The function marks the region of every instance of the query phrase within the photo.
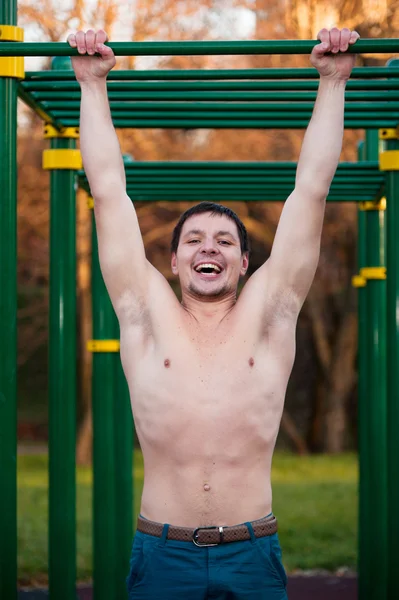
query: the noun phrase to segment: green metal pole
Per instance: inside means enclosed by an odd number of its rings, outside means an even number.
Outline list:
[[[246,91],[203,91],[199,90],[193,91],[115,91],[111,90],[108,94],[110,101],[133,101],[137,100],[146,101],[164,101],[173,100],[179,102],[190,100],[195,101],[251,101],[290,102],[303,101],[311,102],[316,99],[317,93],[313,91],[264,91],[260,92]],[[345,95],[346,101],[361,101],[370,102],[374,100],[381,102],[399,100],[399,90],[384,90],[382,91],[348,91]],[[80,99],[80,91],[33,91],[29,93],[35,101],[62,101],[66,102]]]
[[[388,535],[388,599],[396,597],[398,592],[398,582],[397,567],[399,559],[399,437],[399,313],[399,173],[399,165],[394,170],[386,172],[387,201],[387,311],[388,349],[387,357],[388,383],[388,505],[390,524]],[[387,140],[387,149],[399,151],[399,139]],[[399,61],[391,61],[397,65]]]
[[[126,578],[129,571],[129,563],[132,545],[133,529],[133,514],[134,486],[133,475],[133,451],[134,427],[128,387],[121,363],[120,354],[116,355],[115,370],[114,417],[115,465],[115,496],[116,500],[115,523],[116,571],[115,600],[123,600],[127,599]],[[120,337],[118,321],[115,315],[114,330],[116,340]]]
[[[52,169],[51,174],[50,229],[50,297],[49,344],[49,583],[50,597],[55,600],[70,600],[76,597],[76,491],[75,468],[76,424],[76,214],[75,169]],[[75,139],[61,138],[53,138],[51,142],[52,149],[74,149],[76,145]]]
[[[1,189],[0,212],[0,331],[1,342],[0,349],[0,465],[1,481],[0,506],[0,598],[15,600],[17,596],[17,489],[16,480],[17,458],[17,390],[16,377],[17,355],[17,335],[16,331],[17,313],[17,79],[0,76],[0,181]],[[0,0],[0,25],[17,25],[17,0]]]
[[[387,495],[387,432],[386,341],[387,337],[386,324],[386,281],[368,277],[366,291],[367,321],[366,338],[367,366],[368,374],[367,381],[368,389],[365,395],[365,406],[368,435],[367,462],[364,466],[367,471],[367,488],[363,490],[368,496],[365,500],[367,513],[364,517],[362,537],[367,536],[365,543],[365,558],[369,560],[367,577],[363,571],[367,584],[367,589],[362,581],[362,599],[387,598],[387,546],[388,524]],[[367,237],[366,258],[366,267],[385,267],[385,211],[371,210],[365,212]],[[378,156],[378,130],[366,131],[365,159],[374,161]]]
[[[319,80],[302,80],[242,81],[118,81],[110,81],[107,85],[108,92],[122,92],[153,91],[157,92],[210,91],[314,91],[318,89]],[[35,81],[25,82],[23,87],[27,91],[77,92],[80,88],[77,81]],[[382,91],[399,89],[399,80],[360,80],[348,81],[347,87],[348,91],[361,90],[378,90]]]
[[[195,111],[200,112],[205,112],[212,111],[220,113],[230,113],[230,111],[248,112],[251,113],[279,111],[283,114],[290,114],[293,109],[298,112],[311,114],[314,103],[305,102],[295,103],[295,105],[290,104],[267,102],[247,103],[243,102],[230,104],[214,102],[192,102],[188,103],[176,102],[147,102],[143,103],[137,102],[120,102],[113,100],[110,105],[113,112],[124,111],[128,109],[135,112],[140,116],[143,111],[153,111],[173,113],[173,112],[182,113]],[[375,111],[392,114],[390,112],[399,110],[399,102],[352,102],[348,104],[345,110],[350,115],[355,112],[369,113]],[[66,105],[62,102],[55,100],[50,102],[43,102],[43,106],[47,110],[64,112],[65,109],[75,112],[79,112],[80,104],[80,100],[70,100]],[[20,88],[20,95],[24,95]],[[29,98],[25,93],[27,102]]]
[[[92,411],[93,415],[93,596],[94,600],[116,600],[116,553],[115,514],[116,507],[115,490],[115,400],[114,394],[115,367],[117,355],[112,352],[94,352],[93,359]],[[92,252],[92,291],[93,313],[93,340],[106,340],[115,339],[115,316],[100,270],[95,222],[93,217]]]
[[[314,40],[257,40],[253,41],[191,41],[169,42],[114,42],[108,44],[117,56],[155,56],[208,55],[251,55],[274,54],[310,54],[314,46],[320,43]],[[70,47],[68,43],[60,42],[44,42],[40,43],[17,43],[14,49],[7,42],[0,49],[0,56],[73,56],[78,55],[78,51]],[[399,53],[399,39],[385,39],[365,38],[357,41],[355,45],[349,47],[348,51],[356,53]]]
[[[256,68],[254,69],[190,69],[146,70],[118,70],[112,71],[108,74],[107,81],[124,80],[128,81],[137,80],[161,80],[165,81],[188,80],[243,80],[248,79],[252,80],[261,79],[310,79],[319,78],[316,70],[312,68]],[[399,69],[390,67],[355,67],[351,73],[351,80],[358,78],[374,78],[399,76]],[[32,80],[43,81],[73,81],[75,78],[74,74],[54,73],[47,71],[28,71],[26,75],[26,81]]]
[[[366,600],[369,587],[369,576],[372,570],[371,553],[372,543],[369,526],[370,516],[370,505],[372,491],[370,487],[368,466],[370,462],[368,391],[367,342],[367,297],[365,287],[359,287],[358,296],[358,459],[359,463],[358,528],[358,596],[360,600]],[[358,208],[358,271],[367,266],[366,249],[367,249],[366,212]],[[364,160],[364,142],[360,142],[358,149],[358,160]]]

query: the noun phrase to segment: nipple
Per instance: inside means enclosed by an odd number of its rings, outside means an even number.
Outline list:
[[[210,491],[210,489],[211,489],[209,484],[205,483],[207,484],[204,484],[204,491]]]
[[[164,362],[164,366],[167,368],[171,367],[170,366],[170,361],[169,359],[165,359]]]
[[[249,360],[249,362],[248,360],[250,366],[253,367],[254,365],[254,360],[251,356]]]

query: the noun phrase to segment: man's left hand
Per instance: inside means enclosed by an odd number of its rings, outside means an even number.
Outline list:
[[[327,78],[331,80],[342,81],[346,82],[349,78],[357,56],[353,53],[346,53],[349,46],[354,44],[360,36],[356,31],[352,31],[346,28],[340,29],[334,27],[330,30],[323,28],[318,34],[317,38],[321,43],[316,45],[313,49],[310,59],[312,64],[319,72],[321,77]]]

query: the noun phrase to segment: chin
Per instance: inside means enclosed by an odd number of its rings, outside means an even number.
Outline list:
[[[195,285],[192,282],[188,287],[188,291],[193,295],[199,298],[220,298],[227,295],[233,291],[228,286],[224,285],[217,288],[211,289],[205,289]]]

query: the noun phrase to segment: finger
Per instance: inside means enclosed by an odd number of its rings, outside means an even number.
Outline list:
[[[340,46],[340,52],[344,52],[347,51],[351,35],[351,31],[347,28],[343,28],[341,31]]]
[[[325,42],[322,42],[322,43],[315,45],[313,49],[313,53],[317,55],[318,57],[322,57],[325,53],[330,51],[330,44]]]
[[[94,31],[90,29],[86,32],[86,44],[87,52],[90,56],[95,54],[95,41],[96,35]]]
[[[324,28],[320,30],[317,36],[317,40],[318,38],[321,42],[322,43],[326,43],[329,47],[330,43],[330,35],[328,29]]]
[[[76,36],[77,47],[79,54],[85,54],[86,52],[86,46],[85,33],[82,31],[77,31],[75,38]]]
[[[99,45],[97,42],[96,47],[96,52],[101,55],[102,58],[105,59],[111,58],[113,55],[113,51],[110,47],[100,43]]]
[[[351,34],[349,42],[351,45],[355,43],[360,37],[359,33],[356,31],[352,31]]]
[[[325,28],[321,29],[317,35],[317,39],[319,39],[321,43],[320,44],[315,46],[314,49],[315,54],[319,57],[323,56],[326,52],[329,52],[331,48],[329,31]]]
[[[69,43],[69,44],[72,48],[76,48],[77,46],[75,34],[70,34],[67,39],[67,43]]]
[[[108,36],[106,32],[103,30],[101,29],[97,31],[96,36],[96,43],[105,44],[108,40]]]
[[[338,53],[340,49],[340,45],[341,33],[339,29],[335,27],[333,28],[332,28],[330,32],[331,48],[331,52],[334,53]]]

